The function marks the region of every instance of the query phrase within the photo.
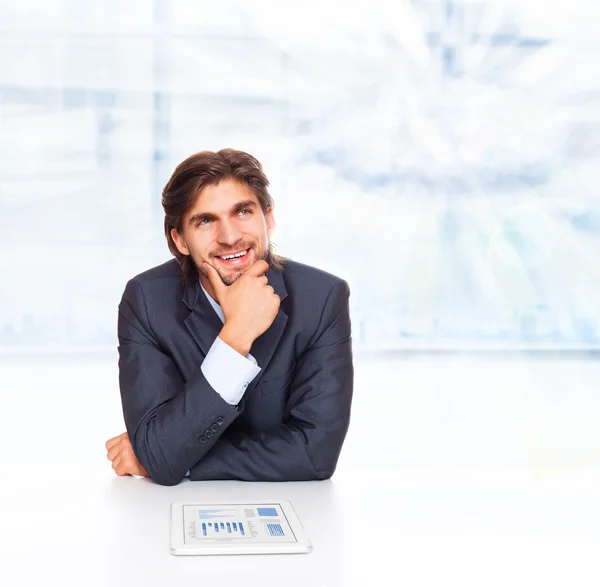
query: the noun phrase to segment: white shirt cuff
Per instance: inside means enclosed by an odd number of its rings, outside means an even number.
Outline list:
[[[246,358],[217,337],[201,365],[201,369],[206,379],[213,389],[230,405],[237,405],[251,382],[261,370],[257,365],[256,360],[249,354]]]

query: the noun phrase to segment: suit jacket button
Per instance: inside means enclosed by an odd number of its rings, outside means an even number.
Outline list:
[[[221,417],[219,417],[218,416],[217,421],[218,426],[222,426],[224,421],[225,420]]]
[[[211,428],[212,432],[216,432],[218,429],[218,428],[217,424],[214,423],[212,424],[210,430]]]
[[[207,429],[205,432],[205,434],[206,438],[210,438],[212,435],[212,434],[211,430]]]
[[[203,435],[199,437],[200,444],[201,443],[206,443],[206,437]]]

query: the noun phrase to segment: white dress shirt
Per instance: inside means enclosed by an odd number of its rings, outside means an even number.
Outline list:
[[[228,403],[232,405],[237,405],[241,399],[247,387],[261,370],[253,356],[249,353],[246,358],[217,337],[206,356],[201,366],[201,370],[211,387]],[[208,294],[204,287],[200,284],[209,302],[223,323],[225,319],[221,306]]]
[[[201,366],[201,370],[211,387],[228,403],[232,405],[237,405],[241,399],[247,387],[261,370],[254,357],[250,354],[245,357],[236,351],[217,336]],[[221,306],[212,298],[200,282],[201,287],[209,302],[223,323],[225,319]],[[185,475],[189,476],[190,470]]]

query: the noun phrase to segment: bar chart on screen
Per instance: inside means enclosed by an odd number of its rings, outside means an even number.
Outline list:
[[[243,522],[239,521],[237,522],[201,522],[202,536],[216,538],[245,538],[247,535]]]

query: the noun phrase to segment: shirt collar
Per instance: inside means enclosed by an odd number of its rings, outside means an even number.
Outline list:
[[[224,324],[225,320],[223,311],[221,307],[210,295],[204,287],[200,280],[199,282],[201,287],[209,302],[213,308],[215,312],[219,317]]]

